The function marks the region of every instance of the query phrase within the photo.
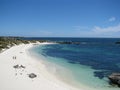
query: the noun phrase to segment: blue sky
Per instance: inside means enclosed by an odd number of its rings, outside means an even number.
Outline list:
[[[39,37],[120,37],[120,0],[0,0],[0,36],[20,36]]]

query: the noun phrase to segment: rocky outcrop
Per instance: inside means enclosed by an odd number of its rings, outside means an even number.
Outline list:
[[[16,65],[12,67],[16,69],[25,68],[25,66],[21,65]]]
[[[31,74],[28,74],[29,78],[33,78],[37,77],[37,75],[33,73],[29,73]]]
[[[109,79],[111,84],[114,84],[119,86],[120,88],[120,73],[113,73],[108,77]]]
[[[64,41],[62,42],[57,42],[60,44],[74,44],[79,45],[80,43],[81,42],[76,42],[68,41]]]

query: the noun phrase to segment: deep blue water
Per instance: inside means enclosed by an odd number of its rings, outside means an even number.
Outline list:
[[[94,71],[93,73],[94,77],[97,77],[102,80],[103,79],[107,77],[109,75],[114,72],[120,72],[120,45],[114,43],[117,41],[120,41],[120,38],[37,38],[37,40],[39,39],[43,40],[58,41],[65,41],[82,42],[82,43],[78,45],[70,44],[57,44],[47,45],[43,46],[46,48],[42,48],[42,55],[46,56],[44,57],[48,56],[56,58],[63,58],[65,60],[69,63],[75,65],[83,65],[91,67]],[[31,39],[36,39],[34,38],[28,38]],[[57,59],[59,60],[61,59]]]
[[[109,75],[113,72],[120,72],[120,46],[118,45],[91,45],[87,44],[73,45],[62,45],[57,44],[53,45],[47,45],[47,48],[43,49],[43,55],[47,55],[52,57],[56,57],[63,58],[69,63],[76,64],[80,64],[92,67],[92,69],[98,70],[94,72],[94,76],[99,77],[100,79],[104,78],[104,77]]]

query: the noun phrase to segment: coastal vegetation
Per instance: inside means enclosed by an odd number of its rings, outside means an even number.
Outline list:
[[[38,42],[42,43],[40,42],[46,42],[46,40],[26,40],[22,37],[0,37],[0,52],[4,49],[10,48],[11,47],[15,45],[24,44],[34,43]]]

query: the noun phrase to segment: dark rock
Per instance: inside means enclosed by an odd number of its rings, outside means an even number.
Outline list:
[[[81,42],[77,42],[67,41],[62,41],[64,42],[59,42],[57,43],[64,44],[72,44],[79,45],[80,43]]]
[[[24,68],[26,67],[22,65],[18,65],[18,64],[12,67],[16,69]]]
[[[19,67],[24,68],[26,67],[22,65]]]
[[[33,78],[37,77],[37,75],[33,73],[29,74],[28,73],[29,78]]]
[[[108,77],[109,79],[111,84],[115,84],[119,86],[120,88],[120,73],[113,73]]]
[[[12,66],[16,69],[20,68],[19,67],[19,65]]]
[[[116,42],[114,43],[116,44],[120,44],[120,41]]]

